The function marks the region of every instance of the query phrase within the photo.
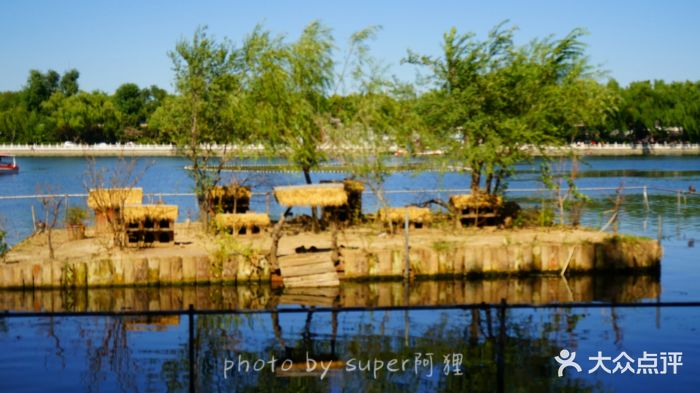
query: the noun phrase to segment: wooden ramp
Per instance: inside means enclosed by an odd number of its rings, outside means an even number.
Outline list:
[[[314,253],[305,253],[288,255],[279,257],[278,261],[280,266],[281,273],[285,287],[289,288],[294,287],[318,287],[339,286],[339,280],[337,272],[331,257],[331,252],[318,252]]]

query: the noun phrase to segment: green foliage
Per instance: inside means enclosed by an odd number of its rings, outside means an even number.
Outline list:
[[[513,164],[529,157],[528,150],[579,140],[628,141],[700,141],[700,82],[639,81],[622,88],[615,80],[599,84],[600,74],[589,65],[582,39],[584,31],[578,28],[561,38],[536,39],[525,45],[514,44],[516,29],[504,23],[496,26],[484,39],[452,29],[443,35],[442,56],[432,57],[409,52],[406,61],[425,69],[427,84],[401,84],[386,77],[386,67],[370,55],[370,43],[380,29],[374,25],[351,35],[347,53],[334,58],[334,40],[329,28],[313,20],[294,42],[257,26],[236,49],[226,40],[218,41],[208,36],[205,27],[197,30],[191,40],[180,40],[170,55],[174,65],[176,94],[172,96],[156,86],[145,88],[125,82],[112,95],[101,92],[80,91],[78,69],[64,72],[31,70],[21,92],[0,92],[0,143],[42,143],[68,140],[87,143],[132,141],[174,143],[183,148],[197,143],[262,143],[273,156],[284,155],[307,175],[323,161],[337,157],[328,156],[329,134],[339,130],[364,129],[390,145],[395,144],[412,153],[430,148],[445,151],[445,164],[472,168],[472,189],[485,184],[487,192],[502,193]]]
[[[260,141],[266,145],[269,151],[276,155],[282,152],[305,174],[307,182],[311,183],[310,172],[327,158],[320,147],[324,141],[323,126],[327,123],[329,90],[333,84],[334,61],[332,56],[333,40],[329,29],[316,20],[305,27],[297,41],[289,43],[284,41],[283,37],[272,37],[271,33],[258,26],[246,40],[243,49],[243,58],[250,71],[246,78],[247,90],[245,96],[248,100],[243,106],[250,109],[254,116],[247,116],[246,124],[261,136]]]
[[[405,85],[389,80],[385,77],[386,68],[369,54],[368,40],[374,39],[379,27],[374,26],[360,31],[351,36],[343,70],[338,77],[337,87],[344,87],[350,82],[358,91],[346,96],[333,96],[330,100],[332,121],[328,128],[336,157],[348,168],[351,176],[361,181],[370,188],[382,205],[387,206],[382,186],[389,174],[387,163],[387,154],[392,145],[399,145],[406,142],[406,135],[412,135],[418,119],[408,106],[412,104],[415,93]],[[350,76],[347,81],[346,74]]]
[[[700,82],[680,82],[666,83],[662,81],[647,81],[633,82],[625,88],[621,88],[613,79],[608,85],[617,92],[619,99],[618,109],[602,127],[605,132],[591,137],[597,137],[608,140],[625,141],[668,141],[679,140],[700,141]]]
[[[513,226],[517,228],[536,227],[546,227],[554,225],[555,213],[550,205],[543,205],[538,208],[529,208],[520,210],[513,219]]]
[[[208,35],[206,27],[201,27],[196,30],[191,40],[182,40],[177,43],[174,50],[169,53],[175,73],[175,85],[178,94],[165,99],[163,105],[154,112],[151,123],[167,135],[168,139],[175,142],[180,150],[191,162],[191,174],[195,183],[195,190],[202,212],[202,220],[208,222],[208,191],[220,181],[220,174],[228,152],[224,152],[224,157],[220,158],[210,145],[217,142],[240,143],[245,139],[245,133],[235,126],[236,122],[232,111],[240,88],[240,76],[242,65],[240,58],[241,52],[234,49],[228,41],[220,42]],[[218,167],[216,171],[209,170],[212,165]]]
[[[119,128],[118,113],[109,96],[100,92],[87,93],[81,92],[74,95],[67,97],[60,93],[55,93],[47,101],[42,104],[42,108],[51,114],[50,118],[56,130],[57,140],[63,140],[81,141],[89,143],[114,142],[121,140],[121,129]]]
[[[7,234],[5,230],[0,229],[0,258],[2,258],[6,255],[9,250],[9,247],[6,242],[6,236]]]
[[[157,129],[148,128],[148,120],[156,109],[160,107],[167,96],[167,92],[155,86],[141,89],[139,86],[133,83],[125,83],[118,88],[112,98],[115,108],[118,112],[119,126],[124,132],[124,139],[143,139],[151,141],[171,142],[160,137]]]
[[[115,107],[125,116],[124,123],[133,126],[137,126],[140,121],[145,120],[142,113],[144,109],[146,102],[145,98],[140,88],[135,83],[124,83],[115,92],[113,99]]]
[[[432,245],[433,250],[437,252],[445,252],[450,250],[454,248],[455,244],[453,242],[443,241],[434,241]]]
[[[543,186],[551,193],[551,198],[543,197],[541,202],[542,220],[544,226],[545,216],[544,211],[550,208],[549,204],[556,204],[559,212],[559,224],[564,225],[566,221],[567,212],[570,224],[575,226],[579,225],[584,206],[591,201],[589,197],[579,191],[575,182],[578,172],[579,161],[577,155],[571,155],[570,161],[559,159],[556,175],[552,172],[551,165],[551,160],[546,158],[544,162],[540,165],[540,174],[539,179]],[[569,162],[571,166],[567,173],[563,170],[565,162]],[[566,184],[566,188],[564,191],[564,184]]]
[[[71,96],[76,94],[79,92],[79,88],[78,79],[80,75],[78,70],[72,69],[64,73],[59,83],[59,91],[65,96]]]
[[[37,143],[54,140],[55,136],[51,134],[52,124],[49,118],[38,112],[28,110],[26,106],[22,101],[22,97],[21,93],[16,93],[9,92],[0,94],[0,141],[12,143]]]
[[[25,87],[23,93],[25,103],[28,109],[36,111],[41,110],[41,105],[44,101],[48,100],[51,95],[58,90],[60,78],[59,74],[55,70],[50,70],[44,74],[37,70],[31,70]]]
[[[486,191],[496,193],[501,192],[504,178],[508,176],[514,164],[529,157],[528,151],[559,143],[581,122],[597,120],[608,106],[608,101],[599,99],[605,92],[598,88],[590,72],[581,38],[583,31],[577,29],[558,40],[536,40],[526,46],[515,46],[514,41],[515,28],[504,28],[505,24],[500,24],[493,29],[485,40],[477,40],[473,34],[458,34],[454,27],[443,36],[443,57],[437,58],[409,53],[407,62],[428,68],[434,88],[422,96],[418,108],[428,127],[429,139],[446,152],[446,158],[451,162],[463,162],[472,172],[471,187],[474,192],[478,191],[482,176],[486,176]]]
[[[160,104],[168,93],[156,86],[138,90],[135,98],[129,89],[117,91],[113,97],[98,91],[89,93],[79,90],[78,79],[80,75],[79,71],[72,69],[60,76],[56,71],[50,70],[45,73],[35,70],[30,71],[27,83],[21,92],[0,92],[0,142],[21,143],[35,143],[58,142],[66,140],[87,143],[114,142],[143,137],[154,139],[150,134],[142,132],[124,132],[132,131],[144,123]]]
[[[237,54],[227,41],[219,42],[208,36],[206,28],[202,27],[196,30],[191,41],[182,40],[177,43],[174,51],[169,53],[175,72],[175,85],[178,95],[172,97],[165,109],[172,117],[170,121],[162,123],[165,131],[180,147],[197,150],[200,144],[221,141],[233,141],[237,135],[236,131],[232,126],[230,107],[232,95],[237,89],[236,66]]]
[[[66,211],[66,224],[71,225],[83,225],[84,221],[87,217],[87,212],[84,208],[77,206],[70,206]]]

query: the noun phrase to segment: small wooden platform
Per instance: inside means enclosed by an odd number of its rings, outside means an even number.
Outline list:
[[[331,257],[331,252],[318,252],[316,253],[304,253],[281,256],[278,260],[283,280],[285,287],[320,287],[337,286],[340,284],[337,272]]]

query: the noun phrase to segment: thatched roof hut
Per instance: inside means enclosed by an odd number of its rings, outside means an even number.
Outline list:
[[[143,190],[140,188],[102,188],[100,189],[90,189],[88,196],[88,207],[94,210],[111,209],[120,208],[125,205],[137,205],[142,203],[143,197]]]
[[[451,196],[449,200],[450,204],[456,208],[461,210],[468,209],[477,209],[481,210],[498,208],[502,205],[503,201],[501,196],[484,193],[475,193],[477,194],[455,195]]]
[[[263,213],[246,212],[248,213],[234,214],[224,213],[215,215],[215,220],[216,224],[219,228],[240,227],[244,227],[252,225],[260,227],[266,227],[270,225],[270,219],[268,215]]]
[[[227,198],[246,199],[250,199],[252,194],[251,189],[248,187],[232,185],[230,186],[216,186],[211,189],[209,193],[212,198],[222,198],[229,197]]]
[[[343,223],[352,224],[360,220],[362,216],[362,195],[365,188],[363,182],[350,179],[345,179],[341,181],[321,181],[322,184],[342,184],[347,195],[347,203],[340,206],[324,206],[322,212],[323,219],[327,221],[334,221]]]
[[[386,222],[390,221],[393,222],[403,222],[407,213],[409,217],[409,221],[413,223],[428,223],[432,221],[432,216],[429,208],[423,208],[411,206],[405,207],[397,207],[383,208],[379,210],[378,214],[381,221]]]
[[[274,188],[274,194],[277,201],[282,205],[290,207],[295,206],[341,206],[347,203],[348,196],[342,183],[330,183],[326,184],[319,184],[292,186],[282,186]]]
[[[362,193],[365,189],[364,183],[361,181],[350,179],[344,179],[342,182],[346,191],[349,192],[357,192]]]
[[[210,202],[210,213],[244,213],[248,211],[252,193],[250,188],[235,184],[225,186],[216,186],[209,190],[208,194],[208,198]]]
[[[177,219],[178,213],[178,205],[150,204],[152,205],[126,205],[123,212],[124,218],[127,223],[143,221],[147,219],[155,221],[161,221],[166,220],[174,223]]]

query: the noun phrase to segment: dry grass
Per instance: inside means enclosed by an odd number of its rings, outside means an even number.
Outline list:
[[[215,186],[210,191],[210,196],[214,198],[222,198],[224,197],[240,199],[250,199],[252,195],[251,189],[247,187],[239,186]]]
[[[125,222],[137,222],[149,218],[153,220],[168,220],[174,222],[177,220],[178,212],[178,205],[173,205],[156,204],[152,205],[131,205],[125,206],[123,213]]]
[[[119,208],[125,205],[137,205],[142,203],[143,197],[143,190],[140,188],[106,188],[102,189],[90,189],[88,197],[88,207],[94,210],[97,209],[112,209]]]
[[[449,201],[451,205],[458,209],[491,209],[502,206],[503,201],[501,196],[487,194],[485,193],[481,193],[477,194],[455,195],[450,197]]]
[[[347,192],[362,192],[365,190],[364,183],[360,181],[348,179],[344,179],[343,182],[344,187]]]
[[[291,186],[275,187],[274,192],[276,200],[282,205],[291,207],[292,206],[341,206],[347,203],[348,197],[343,184],[339,183],[330,183],[328,184],[320,184],[296,186]]]
[[[378,215],[380,220],[384,222],[403,222],[407,213],[409,217],[409,222],[420,223],[429,223],[433,219],[429,208],[422,208],[409,206],[407,207],[399,207],[383,208],[379,210]]]
[[[241,227],[245,227],[250,225],[254,225],[262,228],[270,225],[270,219],[267,214],[261,213],[248,212],[248,213],[231,214],[227,213],[223,214],[216,214],[215,219],[216,225],[220,228]]]

